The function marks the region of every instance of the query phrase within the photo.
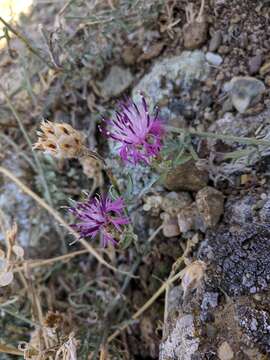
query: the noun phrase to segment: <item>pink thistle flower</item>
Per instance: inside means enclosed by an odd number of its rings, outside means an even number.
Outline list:
[[[114,119],[106,120],[104,121],[110,126],[110,130],[101,128],[100,131],[106,136],[120,143],[119,154],[123,161],[135,164],[141,161],[147,164],[149,164],[151,158],[156,157],[159,153],[161,149],[164,132],[164,127],[161,121],[158,117],[158,112],[153,116],[149,114],[148,107],[145,99],[142,95],[141,101],[138,105],[130,99],[125,102],[119,102],[119,111],[116,111]]]
[[[122,231],[121,226],[129,223],[129,220],[123,216],[124,204],[123,199],[119,198],[116,200],[112,200],[104,196],[97,196],[84,202],[80,202],[73,208],[69,208],[69,211],[80,221],[76,224],[71,225],[79,233],[81,237],[89,237],[94,238],[99,232],[101,235],[102,246],[105,247],[110,243],[116,246],[117,242],[114,235]]]

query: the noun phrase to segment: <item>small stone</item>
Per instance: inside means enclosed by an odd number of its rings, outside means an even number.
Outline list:
[[[224,198],[223,194],[219,191],[211,187],[205,187],[197,193],[196,198],[196,203],[199,213],[205,224],[207,228],[211,228],[215,226],[219,222],[220,218],[224,211]]]
[[[215,66],[218,66],[222,64],[223,60],[221,56],[217,54],[211,52],[207,52],[206,55],[206,60],[211,64]]]
[[[183,30],[184,42],[184,46],[186,49],[190,49],[190,50],[199,48],[205,43],[207,39],[208,29],[208,23],[204,20],[202,21],[194,21],[190,23],[185,24]]]
[[[169,171],[164,182],[164,186],[169,190],[177,191],[181,190],[190,191],[197,191],[201,189],[207,185],[208,179],[208,175],[206,171],[197,168],[195,162],[191,160],[183,164],[177,166],[173,169]]]
[[[248,108],[255,105],[260,101],[261,97],[265,90],[265,86],[262,81],[252,77],[234,77],[229,84],[230,90],[230,94],[232,102],[237,111],[241,113],[245,113]]]
[[[256,74],[259,70],[261,66],[262,62],[262,56],[261,54],[257,54],[257,55],[251,58],[250,59],[248,63],[249,73],[252,75]]]
[[[102,81],[98,83],[102,96],[107,99],[112,97],[116,97],[118,96],[123,92],[132,84],[133,78],[133,77],[129,69],[124,68],[117,66],[112,66],[109,73],[106,78]]]
[[[214,52],[218,50],[218,49],[221,44],[222,40],[222,32],[219,30],[215,32],[214,33],[211,38],[209,46],[209,50],[210,52]]]
[[[204,230],[202,217],[201,218],[196,205],[195,203],[194,203],[189,206],[186,207],[179,212],[177,216],[179,229],[180,229],[181,233],[185,233],[191,230],[199,230],[203,231]]]
[[[224,341],[220,346],[218,349],[218,356],[220,360],[229,360],[233,359],[234,355],[234,354],[228,342]]]

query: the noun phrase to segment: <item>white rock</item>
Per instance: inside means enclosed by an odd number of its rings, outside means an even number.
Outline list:
[[[218,66],[222,64],[223,60],[221,56],[217,54],[211,52],[207,52],[206,55],[206,60],[211,64],[215,66]]]

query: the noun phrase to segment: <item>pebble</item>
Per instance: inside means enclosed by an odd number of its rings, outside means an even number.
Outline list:
[[[207,39],[208,27],[208,23],[205,21],[193,21],[193,22],[185,24],[183,29],[184,45],[185,48],[190,50],[199,48],[205,43]]]
[[[257,55],[249,59],[248,66],[249,71],[250,75],[252,75],[256,74],[259,70],[261,66],[262,62],[262,56],[261,54],[257,54]]]
[[[219,46],[221,45],[222,39],[222,33],[219,29],[218,31],[214,32],[211,38],[209,46],[209,50],[210,52],[214,52],[218,50]]]
[[[236,110],[240,113],[245,113],[248,108],[255,105],[260,101],[261,97],[265,90],[265,86],[263,82],[255,78],[251,77],[234,77],[228,84],[228,88],[232,102]]]
[[[234,355],[233,351],[232,351],[231,347],[228,342],[224,341],[220,346],[218,349],[218,356],[220,360],[229,360],[233,359]]]
[[[162,213],[163,221],[163,235],[168,238],[174,237],[180,235],[180,230],[178,224],[177,218],[175,217],[171,217],[169,214],[165,213],[163,215]]]
[[[211,64],[215,66],[218,66],[222,64],[223,60],[223,58],[219,55],[211,52],[207,52],[206,55],[206,60]]]

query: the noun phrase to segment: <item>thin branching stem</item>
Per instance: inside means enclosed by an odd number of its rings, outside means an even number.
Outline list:
[[[7,22],[0,16],[0,20],[5,26],[8,30],[16,36],[23,42],[30,52],[31,52],[36,56],[44,63],[50,68],[54,68],[51,63],[50,63],[45,59],[41,56],[40,52],[33,46],[32,46],[27,38],[26,38],[17,30]]]
[[[168,131],[181,134],[184,133],[188,135],[192,135],[204,138],[209,138],[222,140],[230,142],[236,142],[240,144],[250,145],[265,146],[270,146],[270,141],[265,140],[261,140],[256,138],[241,137],[229,135],[210,133],[212,132],[204,132],[190,129],[190,130],[179,128],[168,126],[166,128]]]

